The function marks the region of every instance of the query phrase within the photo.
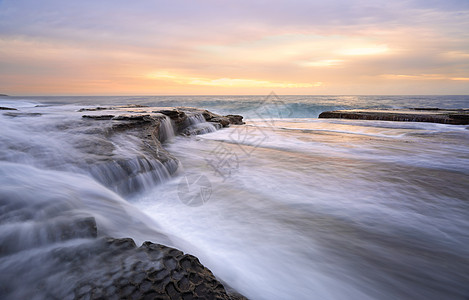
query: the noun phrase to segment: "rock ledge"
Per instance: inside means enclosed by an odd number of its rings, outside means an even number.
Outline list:
[[[327,111],[320,114],[319,118],[355,119],[364,120],[402,121],[413,122],[424,122],[439,123],[457,125],[469,125],[469,109],[449,109],[427,108],[413,108],[411,109],[389,109],[375,110],[371,109],[355,110],[347,110]]]

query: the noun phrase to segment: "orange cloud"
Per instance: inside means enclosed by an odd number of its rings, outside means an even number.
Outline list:
[[[257,88],[308,88],[321,86],[323,82],[305,83],[279,82],[273,82],[265,80],[248,79],[230,78],[219,78],[213,79],[194,77],[171,74],[167,72],[161,71],[159,72],[151,73],[145,76],[146,78],[153,79],[161,79],[171,81],[183,85],[192,85],[216,87]]]

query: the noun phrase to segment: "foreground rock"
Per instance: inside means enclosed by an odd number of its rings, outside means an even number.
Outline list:
[[[144,214],[136,213],[132,206],[116,195],[97,184],[94,189],[90,184],[91,180],[84,176],[78,177],[64,173],[60,179],[52,177],[58,173],[43,170],[34,174],[31,167],[20,167],[13,164],[0,170],[0,176],[6,180],[0,189],[0,300],[32,299],[40,300],[59,299],[244,299],[240,296],[236,298],[195,257],[165,245],[175,246],[171,238],[160,231],[157,223],[146,219]],[[44,191],[44,184],[52,182],[53,191]],[[137,247],[134,240],[124,237],[133,236],[143,246]],[[90,187],[85,191],[81,191],[81,184]],[[149,239],[160,243],[142,242]],[[32,174],[31,178],[18,174]],[[74,179],[77,183],[71,183],[70,179]],[[108,236],[121,237],[116,239]]]
[[[211,271],[203,266],[196,257],[184,253],[176,249],[146,241],[139,248],[131,238],[116,239],[107,237],[96,238],[96,224],[94,218],[90,217],[71,224],[57,227],[58,232],[65,233],[57,242],[57,246],[47,245],[52,248],[49,252],[39,248],[36,255],[25,254],[31,267],[42,265],[46,267],[27,271],[24,266],[11,267],[10,272],[0,274],[1,282],[6,284],[0,286],[0,293],[3,299],[139,299],[211,299],[240,300],[245,298],[235,292],[228,292],[223,285],[214,276]],[[0,250],[0,260],[14,253]],[[48,233],[54,233],[53,228],[49,228]],[[26,249],[15,249],[21,251]]]
[[[415,108],[403,110],[399,109],[373,110],[342,110],[322,112],[319,116],[319,118],[353,119],[365,120],[403,121],[414,122],[426,122],[459,125],[465,125],[469,124],[469,109],[449,109],[427,108]]]
[[[76,282],[73,293],[75,299],[228,299],[242,299],[242,297],[228,295],[224,287],[207,268],[202,265],[196,257],[184,253],[176,249],[148,242],[144,243],[141,247],[137,247],[132,239],[123,239],[101,238],[89,247],[84,247],[70,251],[66,249],[60,249],[55,253],[57,258],[72,265],[70,277],[84,278]],[[100,272],[88,272],[94,269]]]

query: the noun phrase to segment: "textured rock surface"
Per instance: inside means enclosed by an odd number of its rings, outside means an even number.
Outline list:
[[[413,108],[415,109],[401,110],[346,110],[330,111],[324,112],[319,115],[319,118],[357,119],[366,120],[402,121],[417,122],[426,122],[459,125],[464,125],[469,124],[469,109],[461,109],[447,110],[435,108]]]
[[[133,240],[129,238],[116,239],[110,238],[98,238],[75,244],[65,244],[39,256],[31,259],[31,263],[42,263],[50,267],[43,270],[43,274],[33,273],[23,277],[23,280],[12,282],[6,277],[13,276],[22,277],[22,272],[28,272],[28,269],[16,270],[9,274],[0,274],[1,282],[9,282],[9,285],[0,285],[1,299],[135,299],[247,299],[233,291],[227,292],[222,283],[217,280],[210,270],[203,266],[196,257],[182,252],[176,249],[149,242],[145,242],[141,247],[137,247]]]
[[[184,253],[176,249],[148,242],[137,248],[132,239],[118,239],[104,238],[97,241],[93,247],[70,253],[66,250],[56,252],[58,258],[76,265],[77,274],[72,275],[85,278],[77,281],[73,292],[75,299],[223,299],[233,299],[227,293],[224,287],[213,275],[210,271],[202,265],[196,257]],[[87,272],[88,267],[101,270],[95,274]],[[79,274],[84,271],[86,274]]]
[[[0,207],[9,213],[0,215],[0,276],[0,298],[5,300],[28,299],[214,299],[246,299],[232,290],[227,291],[208,269],[203,266],[196,257],[166,246],[145,241],[141,247],[137,247],[134,241],[129,238],[118,239],[103,237],[94,217],[83,215],[73,215],[65,203],[54,204],[49,202],[42,203],[39,207],[44,214],[32,215],[27,201],[7,201],[0,199]]]

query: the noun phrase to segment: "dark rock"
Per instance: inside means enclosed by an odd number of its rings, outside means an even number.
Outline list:
[[[228,126],[231,122],[230,122],[229,118],[220,116],[221,117],[214,117],[209,120],[211,122],[219,123],[220,124],[224,127]]]
[[[98,295],[106,300],[114,296],[120,299],[179,299],[183,298],[188,299],[246,299],[240,295],[233,292],[233,298],[228,294],[223,285],[214,276],[211,271],[203,266],[196,257],[184,253],[176,249],[161,245],[148,242],[137,248],[132,239],[120,239],[104,238],[96,241],[92,246],[78,251],[75,256],[81,258],[69,260],[68,249],[58,250],[55,254],[59,262],[66,260],[71,266],[71,273],[65,276],[77,279],[74,285],[73,291],[75,299],[84,299],[93,295]],[[67,295],[52,295],[57,297]],[[79,264],[80,268],[73,267]]]
[[[117,120],[132,121],[145,121],[149,122],[151,121],[150,116],[149,114],[142,115],[138,115],[126,114],[125,115],[121,115],[114,117],[113,116],[113,120]]]
[[[89,111],[96,111],[107,110],[111,110],[114,108],[110,107],[97,107],[93,108],[83,108],[78,110],[78,112]]]
[[[115,117],[114,115],[83,115],[82,118],[85,118],[97,120],[109,120]]]
[[[436,111],[441,109],[438,108],[410,108],[414,110],[427,111]]]
[[[165,115],[171,118],[171,119],[176,121],[177,120],[184,117],[185,115],[185,113],[176,109],[172,110],[166,110],[152,111],[155,113],[160,113]]]
[[[450,113],[449,118],[453,120],[454,123],[467,124],[469,124],[469,113],[467,114],[451,114]]]
[[[0,94],[1,97],[9,97],[9,95],[4,94]]]
[[[439,123],[457,125],[465,125],[469,124],[469,109],[434,109],[418,108],[420,109],[402,110],[395,110],[391,109],[385,110],[346,110],[330,111],[324,112],[319,115],[319,118],[330,118],[349,119],[372,120],[395,121],[423,122]]]
[[[229,119],[230,123],[236,125],[242,125],[246,123],[241,120],[243,120],[243,116],[239,115],[226,115],[225,117]]]
[[[140,105],[133,104],[131,105],[125,105],[109,107],[100,107],[86,108],[82,108],[77,111],[79,112],[90,111],[94,111],[111,110],[119,110],[127,108],[143,108],[148,106]]]
[[[62,225],[62,228],[60,228],[60,233],[61,231],[60,238],[62,240],[68,240],[74,238],[97,238],[97,230],[96,221],[94,217],[86,217],[84,218],[70,221],[67,223]]]
[[[176,109],[172,110],[168,110],[152,111],[155,113],[159,113],[168,116],[174,123],[176,127],[176,131],[179,133],[183,131],[186,125],[187,118],[188,118],[187,114],[183,111]]]
[[[21,113],[11,112],[7,112],[3,114],[11,117],[37,117],[43,115],[40,113]]]
[[[2,107],[0,107],[0,110],[18,110],[16,108]],[[1,94],[0,96],[2,96]]]
[[[211,122],[215,122],[220,124],[224,127],[228,126],[230,124],[241,125],[245,123],[243,122],[242,121],[243,117],[239,115],[232,115],[222,116],[211,112],[207,110],[205,110],[201,112],[206,121]]]

